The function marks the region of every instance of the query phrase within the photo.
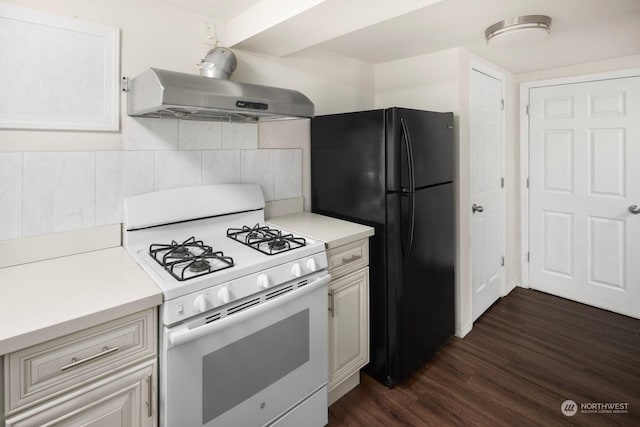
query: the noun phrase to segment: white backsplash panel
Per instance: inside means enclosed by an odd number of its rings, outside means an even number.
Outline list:
[[[242,153],[241,183],[253,183],[261,185],[264,197],[266,201],[274,200],[274,173],[273,150],[244,150]]]
[[[302,196],[302,149],[278,149],[274,151],[274,200],[295,198]]]
[[[222,148],[222,123],[218,122],[214,122],[187,120],[179,120],[179,150],[209,150]]]
[[[96,226],[121,223],[123,219],[123,199],[128,196],[146,193],[154,190],[154,169],[155,161],[153,151],[108,151],[108,152],[96,152]]]
[[[83,228],[95,225],[95,180],[95,152],[30,152],[23,155],[23,236],[28,236]]]
[[[191,150],[189,151],[157,151],[155,154],[155,190],[165,190],[180,187],[200,185],[202,178],[202,152]]]
[[[258,126],[254,124],[234,123],[226,123],[222,123],[222,148],[227,149],[258,149]]]
[[[241,150],[207,150],[203,151],[202,166],[202,184],[241,183]]]
[[[179,150],[179,125],[180,121],[174,119],[138,118],[127,117],[126,140],[126,149],[131,150]]]
[[[185,186],[220,183],[256,183],[261,185],[266,201],[298,198],[302,196],[302,152],[300,148],[282,149],[276,148],[258,149],[258,124],[181,121],[173,119],[127,118],[127,128],[125,132],[124,151],[46,152],[0,153],[0,240],[5,240],[121,223],[123,218],[123,199],[131,195]],[[296,143],[284,138],[281,147],[295,147]],[[272,140],[271,147],[278,146]]]
[[[23,153],[0,153],[0,240],[14,239],[22,236],[22,163]]]

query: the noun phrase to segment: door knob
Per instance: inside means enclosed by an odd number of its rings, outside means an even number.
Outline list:
[[[472,211],[473,213],[478,212],[483,212],[484,210],[484,208],[483,207],[479,205],[473,204],[472,207]]]
[[[640,214],[640,207],[637,205],[632,205],[627,209],[633,214]]]

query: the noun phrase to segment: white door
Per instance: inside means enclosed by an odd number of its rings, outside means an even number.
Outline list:
[[[471,191],[472,217],[471,222],[471,263],[472,285],[472,321],[476,320],[483,312],[501,296],[504,282],[504,240],[503,145],[502,81],[472,69],[470,79],[470,105]]]
[[[530,287],[573,300],[631,316],[640,317],[640,214],[633,214],[633,205],[640,206],[640,76],[537,88],[530,90]]]

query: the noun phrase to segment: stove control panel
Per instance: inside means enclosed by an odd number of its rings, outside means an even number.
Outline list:
[[[232,280],[228,282],[210,287],[173,299],[165,301],[161,307],[162,312],[161,317],[162,324],[171,325],[199,315],[213,309],[217,309],[225,305],[282,284],[298,280],[303,280],[309,275],[328,268],[326,253],[322,252],[308,257],[286,263]]]

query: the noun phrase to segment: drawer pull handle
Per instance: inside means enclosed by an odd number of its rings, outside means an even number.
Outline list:
[[[148,416],[150,419],[153,415],[152,403],[153,393],[153,389],[152,374],[149,374],[146,379],[147,384],[148,388],[148,401],[146,402],[148,409]]]
[[[330,290],[328,294],[329,298],[329,300],[328,309],[331,314],[331,318],[335,316],[334,309],[334,290]]]
[[[65,371],[71,369],[80,365],[94,360],[105,356],[114,353],[120,349],[116,347],[109,348],[105,346],[102,352],[90,356],[83,359],[77,360],[76,358],[72,358],[70,363],[66,365],[61,367],[61,371]]]
[[[344,264],[348,263],[353,262],[362,258],[362,256],[361,255],[357,255],[353,254],[350,258],[342,258],[342,263]]]

